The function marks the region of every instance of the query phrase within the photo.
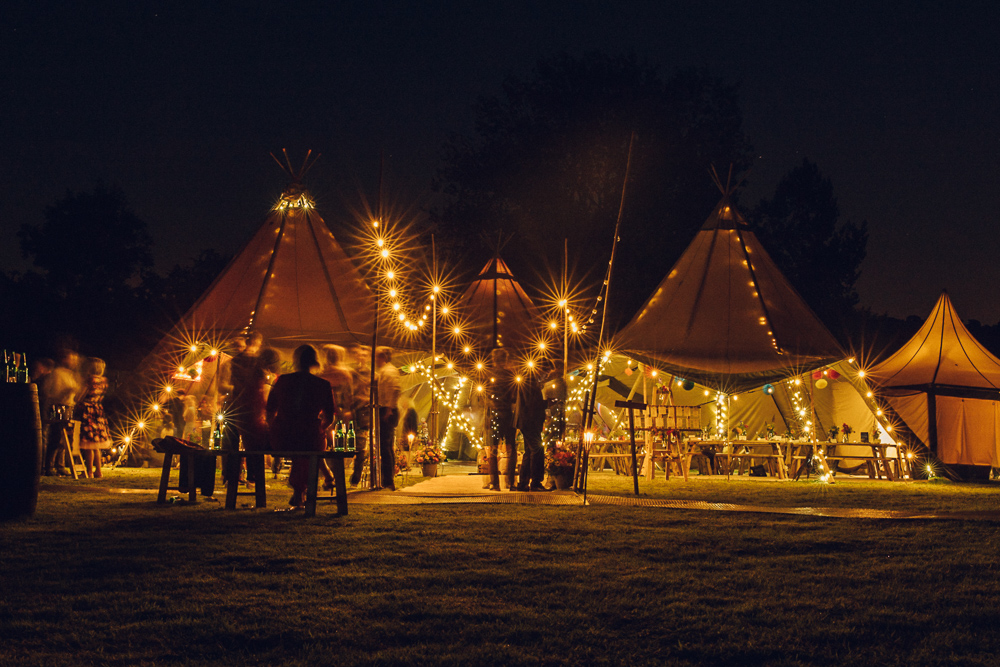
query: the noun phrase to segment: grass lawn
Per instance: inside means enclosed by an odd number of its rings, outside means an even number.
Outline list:
[[[842,507],[921,511],[1000,511],[1000,483],[960,484],[939,478],[929,481],[900,482],[872,481],[862,478],[839,478],[833,485],[814,480],[777,481],[772,478],[738,479],[726,480],[724,476],[692,476],[687,484],[674,475],[669,482],[661,476],[651,481],[639,478],[640,497],[677,499],[774,506]],[[632,477],[607,473],[590,473],[588,480],[588,493],[627,496],[634,495]]]
[[[334,518],[326,507],[311,521],[298,513],[220,509],[218,504],[156,506],[153,494],[80,492],[46,481],[36,518],[28,522],[0,524],[0,664],[6,665],[539,664],[995,664],[1000,642],[995,609],[1000,590],[996,523],[954,521],[876,521],[599,506],[471,505],[353,506],[349,518]],[[695,481],[685,485],[674,480],[642,487],[651,496],[736,502],[875,506],[914,503],[961,509],[994,507],[990,488],[939,484],[814,484]],[[102,484],[154,489],[155,471],[114,471]],[[631,481],[608,477],[606,492]]]

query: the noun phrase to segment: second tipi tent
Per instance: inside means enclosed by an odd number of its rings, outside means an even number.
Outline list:
[[[634,318],[617,336],[616,350],[676,375],[728,393],[749,389],[834,362],[845,357],[836,341],[776,266],[728,195],[723,196],[687,249]]]

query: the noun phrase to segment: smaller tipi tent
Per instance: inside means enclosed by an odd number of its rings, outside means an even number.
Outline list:
[[[943,463],[951,465],[1000,466],[1000,360],[984,348],[971,334],[958,317],[947,293],[943,291],[932,311],[919,331],[894,354],[868,371],[868,376],[915,437],[921,440]]]
[[[538,309],[516,279],[506,263],[497,255],[489,260],[469,286],[460,302],[460,311],[469,320],[468,330],[478,344],[486,349],[501,347],[512,347],[523,342],[536,329]]]

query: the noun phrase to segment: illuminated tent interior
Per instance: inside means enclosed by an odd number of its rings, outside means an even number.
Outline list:
[[[918,332],[893,355],[869,370],[868,377],[911,432],[947,465],[1000,466],[1000,360],[984,348],[965,327],[958,316],[947,293],[943,291],[932,311]]]
[[[877,417],[854,368],[830,333],[779,270],[726,193],[683,254],[638,313],[614,339],[614,354],[603,368],[596,398],[602,407],[598,425],[613,426],[625,413],[610,409],[616,400],[633,398],[646,403],[700,407],[700,425],[726,431],[726,437],[733,438],[733,428],[744,423],[749,437],[764,436],[769,423],[777,436],[810,428],[819,440],[827,440],[830,427],[848,424],[854,429],[853,442],[858,442],[860,432],[877,433],[882,442],[892,441]],[[840,454],[871,455],[870,448],[857,444],[857,451],[841,444]],[[723,393],[727,413],[721,420],[716,398]]]
[[[740,392],[827,365],[846,357],[830,333],[778,269],[727,195],[723,196],[687,249],[633,319],[616,337],[614,350],[657,368],[726,393]]]
[[[802,374],[770,385],[774,393],[766,393],[763,385],[729,396],[727,405],[729,436],[732,428],[742,423],[746,425],[750,437],[766,435],[767,424],[772,424],[777,437],[789,432],[795,433],[802,425],[801,409],[814,416],[817,439],[826,440],[830,427],[848,424],[855,430],[851,442],[859,443],[861,432],[878,433],[881,442],[889,443],[893,441],[873,411],[874,405],[865,399],[863,386],[857,378],[857,368],[844,359],[812,373]],[[621,423],[621,428],[627,429],[627,418],[623,411],[612,408],[616,400],[635,400],[663,405],[699,406],[700,425],[712,427],[718,424],[716,390],[681,377],[659,371],[653,377],[653,369],[620,355],[614,355],[605,366],[598,384],[597,400],[601,406],[598,426],[613,427]],[[837,451],[843,455],[869,456],[871,452],[867,446],[841,444]],[[852,461],[844,461],[843,467],[851,467]]]

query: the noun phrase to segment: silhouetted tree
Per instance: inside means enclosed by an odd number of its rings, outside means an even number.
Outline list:
[[[736,88],[700,70],[682,70],[664,81],[655,66],[635,58],[591,53],[579,58],[563,55],[538,62],[530,78],[509,77],[500,96],[481,98],[475,105],[476,127],[473,137],[454,136],[447,142],[434,187],[445,196],[445,203],[431,215],[453,239],[475,239],[479,232],[514,232],[517,240],[508,247],[508,260],[527,280],[532,277],[526,269],[546,260],[560,266],[563,238],[570,238],[570,253],[581,260],[595,281],[604,276],[619,202],[631,132],[637,133],[615,280],[610,303],[621,317],[630,317],[679,255],[720,196],[706,172],[711,164],[745,166],[747,157]]]
[[[804,158],[802,164],[789,171],[779,183],[772,198],[760,201],[747,215],[765,247],[783,273],[835,335],[843,337],[853,318],[853,311],[858,302],[856,287],[866,250],[867,238],[867,223],[839,222],[840,213],[830,180],[822,175],[815,164]]]
[[[52,288],[66,296],[81,296],[99,293],[118,292],[136,286],[144,271],[152,267],[152,241],[145,222],[139,219],[131,209],[123,192],[119,189],[98,185],[92,192],[68,193],[64,198],[46,210],[44,223],[40,226],[23,225],[18,233],[23,254],[44,272]]]

